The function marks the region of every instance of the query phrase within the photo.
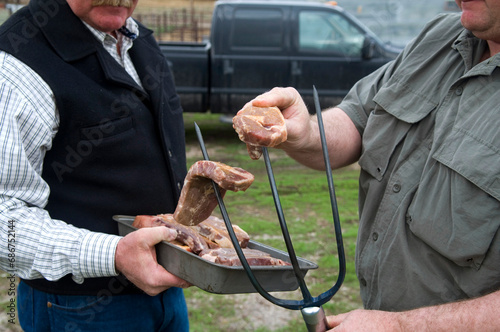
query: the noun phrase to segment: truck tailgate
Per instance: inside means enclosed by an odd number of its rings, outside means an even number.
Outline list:
[[[176,85],[176,89],[181,97],[183,107],[185,112],[204,112],[208,109],[209,101],[209,85],[210,51],[211,45],[209,41],[201,43],[179,42],[160,42],[159,45],[162,52],[170,63]]]

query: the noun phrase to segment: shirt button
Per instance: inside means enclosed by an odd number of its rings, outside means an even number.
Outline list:
[[[181,183],[179,182],[177,182],[177,187],[180,191],[181,187]]]
[[[396,193],[400,192],[401,188],[401,185],[399,184],[394,184],[392,189],[394,190],[392,191]]]
[[[171,150],[169,148],[168,151],[168,155],[171,159],[173,155],[173,154]]]
[[[463,88],[462,87],[458,87],[455,91],[455,94],[458,96],[462,95],[463,91]]]
[[[372,237],[373,241],[377,241],[379,236],[377,232],[374,232],[372,235]]]

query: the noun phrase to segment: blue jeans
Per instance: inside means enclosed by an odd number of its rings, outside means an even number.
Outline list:
[[[41,332],[49,331],[66,332],[103,331],[173,331],[178,332],[189,331],[189,327],[186,303],[182,289],[178,288],[172,288],[156,296],[152,297],[145,294],[139,294],[108,296],[71,296],[50,294],[36,290],[21,281],[18,287],[18,307],[19,319],[21,326],[25,332]]]

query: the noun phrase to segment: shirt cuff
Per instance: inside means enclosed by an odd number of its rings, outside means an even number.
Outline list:
[[[115,269],[115,254],[118,241],[123,237],[102,233],[88,232],[84,237],[81,245],[79,261],[80,273],[81,278],[72,278],[78,283],[83,282],[83,278],[94,277],[101,277],[114,276],[118,275]]]

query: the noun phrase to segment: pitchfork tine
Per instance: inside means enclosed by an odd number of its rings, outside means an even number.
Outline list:
[[[269,301],[277,305],[291,309],[290,305],[299,305],[298,301],[289,301],[278,299],[267,292],[260,284],[253,273],[247,260],[246,260],[231,223],[217,183],[212,180],[214,190],[218,204],[230,238],[240,261],[252,284],[257,291],[261,295]],[[205,160],[209,160],[209,158],[200,129],[195,121],[195,129],[202,153]]]
[[[294,250],[290,236],[285,219],[279,196],[277,189],[276,183],[269,156],[267,148],[263,147],[262,149],[266,168],[271,189],[279,222],[280,224],[283,236],[293,269],[303,296],[306,302],[311,302],[312,298],[310,293],[304,281],[303,275],[300,270],[299,264]]]
[[[326,330],[326,320],[324,312],[321,306],[330,300],[336,293],[339,289],[345,278],[346,266],[338,209],[332,177],[332,172],[329,159],[327,146],[318,94],[316,89],[313,85],[314,99],[325,165],[329,189],[330,198],[333,215],[339,262],[339,274],[336,282],[333,287],[316,297],[312,297],[305,283],[290,237],[282,209],[275,181],[267,148],[263,147],[263,154],[275,205],[283,235],[293,269],[304,299],[299,301],[282,299],[277,298],[268,293],[260,284],[254,275],[245,257],[234,232],[217,184],[212,181],[218,204],[230,238],[243,267],[251,282],[259,294],[272,303],[287,309],[296,310],[301,310],[305,322],[308,330],[317,332]],[[205,160],[209,160],[208,156],[200,129],[195,122],[195,128],[202,152]]]

